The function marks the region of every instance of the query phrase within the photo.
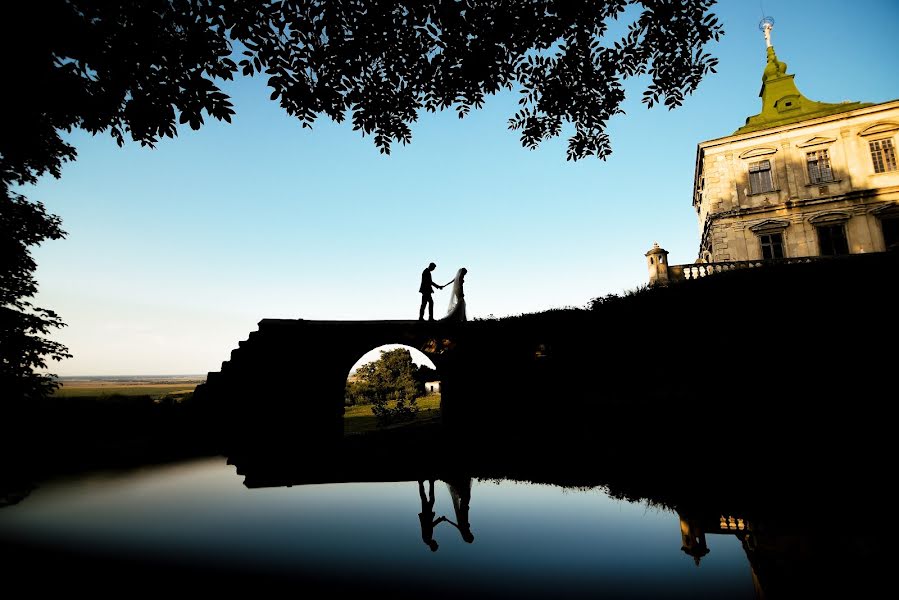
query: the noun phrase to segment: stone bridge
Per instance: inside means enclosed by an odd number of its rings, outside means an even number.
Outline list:
[[[219,372],[209,372],[206,383],[196,389],[194,406],[202,413],[203,433],[255,448],[280,441],[342,439],[345,387],[350,368],[366,353],[385,344],[401,344],[421,350],[435,364],[441,383],[441,416],[443,424],[464,437],[539,431],[542,440],[549,434],[567,436],[575,429],[592,427],[588,412],[602,408],[604,399],[622,398],[640,376],[645,379],[646,338],[656,333],[657,323],[641,311],[600,320],[597,312],[574,309],[466,322],[428,321],[336,321],[265,319],[232,353]],[[667,394],[677,381],[643,390],[644,396],[656,389]]]
[[[307,435],[342,435],[342,419],[346,380],[352,366],[368,351],[387,344],[401,344],[418,349],[427,355],[436,366],[445,393],[453,388],[453,355],[460,337],[477,326],[477,322],[413,321],[333,321],[264,319],[245,341],[241,341],[218,372],[209,372],[206,383],[197,388],[195,395],[198,404],[220,417],[217,421],[219,427],[234,428],[241,437],[255,433],[263,436],[279,424],[294,431],[301,430]]]

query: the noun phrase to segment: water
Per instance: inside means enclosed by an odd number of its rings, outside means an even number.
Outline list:
[[[423,509],[417,482],[348,483],[248,489],[234,468],[218,457],[123,472],[81,476],[42,485],[19,503],[0,510],[0,542],[15,554],[20,546],[40,549],[24,566],[46,565],[43,555],[85,558],[86,566],[127,556],[129,565],[153,565],[153,578],[166,577],[165,565],[194,573],[241,574],[244,581],[306,581],[322,585],[370,587],[388,586],[420,591],[422,597],[459,593],[465,596],[663,598],[756,598],[751,567],[740,541],[735,535],[707,535],[708,551],[699,565],[682,550],[680,516],[668,510],[611,498],[599,488],[584,490],[506,481],[471,481],[469,519],[473,540],[470,544],[450,522],[438,523],[433,533],[439,548],[433,552],[423,540],[419,516]],[[449,486],[440,480],[434,484],[434,512],[458,523]]]

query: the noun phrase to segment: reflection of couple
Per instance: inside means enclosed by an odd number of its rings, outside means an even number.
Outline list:
[[[472,543],[474,540],[469,519],[469,508],[471,493],[471,478],[459,478],[461,479],[450,481],[445,481],[450,493],[456,518],[456,522],[446,519],[451,524],[455,526],[459,531],[463,540],[468,543]]]
[[[426,305],[429,313],[429,320],[433,321],[433,300],[432,296],[434,288],[442,289],[452,282],[453,286],[447,315],[442,320],[466,321],[466,312],[463,285],[464,277],[467,272],[466,268],[459,269],[454,279],[443,285],[435,284],[432,279],[431,273],[436,268],[436,264],[432,262],[422,273],[421,283],[419,291],[422,295],[422,299],[419,314],[419,320],[423,320]]]
[[[435,553],[439,546],[437,542],[433,537],[434,533],[434,528],[442,522],[447,522],[456,527],[459,531],[464,541],[471,544],[474,539],[468,518],[471,488],[471,479],[468,478],[446,483],[452,499],[456,522],[450,520],[445,515],[435,519],[436,514],[434,510],[434,480],[428,480],[428,495],[425,494],[423,479],[418,481],[419,492],[422,505],[422,512],[418,514],[421,526],[422,541]]]

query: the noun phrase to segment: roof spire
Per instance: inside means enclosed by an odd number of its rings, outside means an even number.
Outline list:
[[[852,110],[870,105],[868,103],[850,102],[835,104],[812,101],[801,94],[793,81],[794,75],[786,73],[788,65],[778,59],[771,41],[771,33],[774,23],[774,18],[765,15],[759,23],[759,29],[764,33],[766,44],[766,63],[762,76],[762,85],[759,95],[762,100],[762,109],[759,114],[748,117],[744,126],[736,130],[733,134],[742,134]]]

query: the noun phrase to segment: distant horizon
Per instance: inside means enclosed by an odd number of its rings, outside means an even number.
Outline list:
[[[168,374],[149,374],[145,373],[131,374],[97,374],[75,375],[62,375],[56,377],[60,380],[89,379],[120,378],[184,378],[188,377],[205,378],[208,376],[208,372],[203,373],[190,373]]]
[[[209,372],[201,373],[165,373],[157,374],[149,373],[99,374],[65,375],[56,376],[59,381],[85,379],[125,379],[152,378],[156,379],[169,378],[207,378]],[[400,347],[408,349],[412,355],[413,363],[419,366],[423,364],[437,371],[433,362],[423,353],[415,348],[401,344],[386,344],[375,348],[361,356],[348,371],[348,377],[354,375],[357,369],[362,365],[379,359],[381,352]]]

